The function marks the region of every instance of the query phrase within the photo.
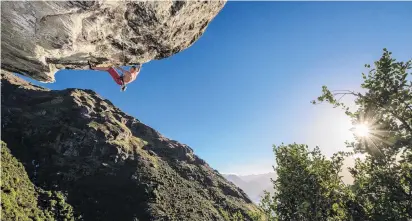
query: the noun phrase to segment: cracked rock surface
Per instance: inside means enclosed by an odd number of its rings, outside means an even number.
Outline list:
[[[144,63],[154,59],[166,58],[185,49],[194,43],[204,32],[208,25],[224,6],[226,1],[75,1],[1,1],[1,40],[2,54],[1,68],[13,72],[22,74],[43,82],[53,82],[55,72],[59,69],[86,69],[88,59],[97,65],[106,66],[111,65]]]

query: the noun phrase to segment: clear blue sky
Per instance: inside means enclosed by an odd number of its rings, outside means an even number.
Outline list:
[[[412,2],[228,2],[225,7],[210,25],[203,36],[190,48],[170,58],[145,64],[139,77],[122,94],[109,75],[103,72],[79,71],[62,71],[56,74],[56,83],[45,85],[51,89],[74,88],[93,89],[126,112],[171,138],[187,144],[213,167],[222,172],[244,174],[271,171],[273,163],[272,144],[297,142],[320,146],[325,153],[329,155],[344,147],[343,142],[347,137],[348,121],[341,112],[326,106],[313,106],[308,102],[320,94],[321,86],[325,84],[336,89],[358,89],[364,64],[378,60],[385,46],[400,60],[412,59]]]

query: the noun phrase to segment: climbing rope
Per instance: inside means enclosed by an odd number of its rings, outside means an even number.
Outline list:
[[[127,30],[127,25],[126,23],[125,29],[122,29],[121,36],[123,42],[122,46],[123,60],[123,64],[125,67],[126,63],[125,48],[125,40],[123,30],[126,30],[127,32],[126,28]],[[124,5],[124,15],[123,13],[124,18],[126,21],[127,23],[126,15],[127,7],[126,0],[123,1]]]
[[[127,9],[127,0],[125,0],[123,1],[124,11],[124,17],[125,23],[126,21],[125,27],[121,32],[122,48],[123,62],[123,66],[126,66],[126,62],[125,47],[125,41],[126,43],[124,31],[128,32],[127,31],[127,27],[128,27],[126,15]],[[139,66],[141,67],[140,63]]]

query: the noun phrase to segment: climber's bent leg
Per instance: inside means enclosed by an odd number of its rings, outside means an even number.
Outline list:
[[[114,80],[118,85],[123,85],[123,82],[121,77],[117,71],[112,67],[108,68],[107,70]]]

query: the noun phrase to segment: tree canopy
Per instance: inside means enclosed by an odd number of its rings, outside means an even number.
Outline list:
[[[308,146],[301,144],[295,144],[275,146],[274,151],[276,159],[276,165],[275,169],[278,175],[277,179],[272,181],[275,191],[273,195],[267,194],[263,197],[260,205],[264,215],[256,219],[283,220],[404,220],[412,219],[412,82],[410,81],[412,61],[400,62],[393,58],[391,53],[384,48],[382,57],[372,65],[365,65],[369,70],[367,74],[362,73],[363,81],[361,85],[364,93],[348,90],[329,90],[327,86],[322,86],[322,94],[312,104],[328,103],[343,110],[352,119],[355,141],[347,142],[348,150],[334,154],[332,158],[325,157],[317,146],[312,151]],[[346,184],[342,182],[340,174],[344,158],[354,154],[364,154],[364,159],[356,158],[354,168],[348,168],[354,180],[353,184]],[[356,106],[356,110],[351,110],[341,99],[346,96],[353,96]]]

